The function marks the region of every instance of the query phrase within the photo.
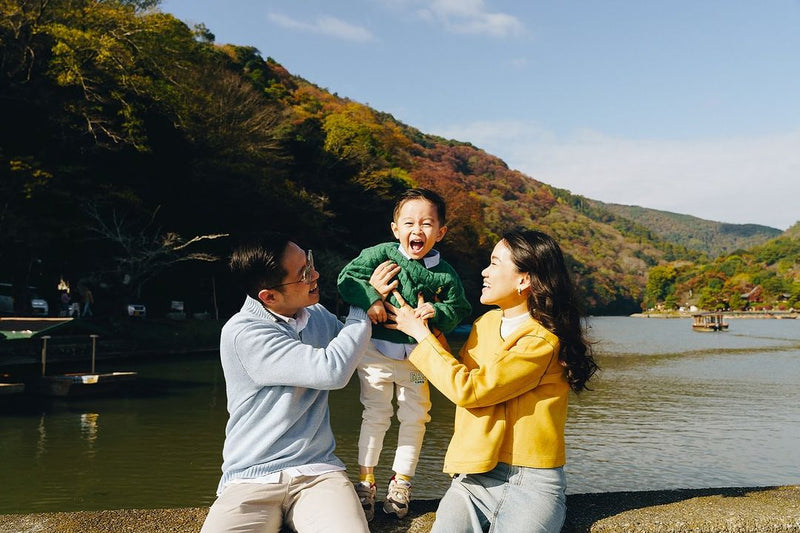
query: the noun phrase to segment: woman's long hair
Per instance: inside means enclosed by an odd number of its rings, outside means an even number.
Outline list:
[[[532,281],[527,302],[529,313],[546,328],[559,338],[560,348],[559,359],[564,366],[567,380],[572,390],[578,393],[587,388],[586,383],[598,369],[592,354],[591,346],[584,336],[584,329],[581,321],[582,313],[577,301],[573,284],[565,263],[563,254],[557,242],[547,234],[532,230],[516,230],[504,234],[503,239],[511,251],[512,260],[520,272],[528,273]]]

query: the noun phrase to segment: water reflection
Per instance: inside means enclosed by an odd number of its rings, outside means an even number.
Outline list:
[[[87,442],[88,456],[90,457],[94,457],[94,443],[97,438],[99,413],[84,413],[80,415],[80,423],[83,439]]]
[[[45,452],[46,448],[46,431],[44,422],[45,418],[45,414],[42,414],[37,427],[38,431],[38,436],[36,448],[36,459],[40,459]]]
[[[800,320],[732,320],[729,333],[693,333],[688,320],[604,318],[590,322],[603,370],[592,391],[571,397],[567,432],[569,493],[605,491],[795,484],[800,455],[800,386]],[[125,363],[125,369],[139,371],[138,388],[121,397],[27,402],[16,405],[0,405],[0,463],[4,468],[0,513],[132,508],[210,506],[220,474],[221,452],[226,419],[224,382],[218,360],[214,355]],[[415,481],[415,495],[420,498],[440,497],[450,481],[441,471],[444,452],[452,432],[453,405],[434,390],[432,411]],[[332,415],[338,453],[355,477],[357,469],[357,441],[361,418],[356,378],[345,389],[331,393]],[[396,420],[387,435],[377,477],[382,485],[388,480],[396,436]]]

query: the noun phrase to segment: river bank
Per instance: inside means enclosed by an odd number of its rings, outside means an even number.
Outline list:
[[[799,313],[793,310],[786,311],[722,311],[724,319],[797,319]],[[696,311],[651,311],[631,314],[630,317],[635,318],[662,318],[666,319],[681,318],[690,319],[695,315],[699,313],[704,313],[705,311],[698,310]]]
[[[800,532],[800,486],[777,487],[723,488],[577,494],[567,496],[568,515],[561,533],[611,533],[634,532],[644,533],[769,532]],[[204,508],[183,508],[179,509],[138,509],[16,515],[0,515],[0,533],[198,533],[208,510]],[[428,533],[434,520],[438,500],[419,500],[413,502],[410,515],[401,521],[378,513],[369,528],[374,533]]]

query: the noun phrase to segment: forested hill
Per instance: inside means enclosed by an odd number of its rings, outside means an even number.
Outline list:
[[[756,224],[732,224],[701,219],[697,217],[641,207],[600,202],[592,199],[592,205],[607,210],[644,226],[663,239],[706,254],[712,258],[739,250],[747,249],[765,242],[780,235],[782,231],[778,229]]]
[[[640,310],[649,268],[672,261],[694,261],[701,255],[603,207],[510,169],[503,161],[469,144],[430,136],[381,112],[334,94],[291,74],[285,67],[252,47],[215,44],[213,35],[203,26],[192,28],[158,9],[156,0],[36,0],[0,4],[0,277],[53,290],[60,276],[74,284],[81,280],[95,287],[100,301],[119,310],[121,301],[142,300],[155,312],[181,299],[191,311],[209,310],[212,301],[226,314],[240,306],[239,294],[226,284],[224,258],[241,235],[268,230],[288,231],[301,245],[315,250],[324,304],[336,306],[335,277],[339,268],[363,247],[393,238],[388,228],[395,196],[406,187],[425,186],[441,192],[448,201],[448,234],[440,249],[461,274],[470,299],[477,304],[482,270],[492,245],[505,230],[517,226],[542,229],[561,241],[591,313],[626,313]]]

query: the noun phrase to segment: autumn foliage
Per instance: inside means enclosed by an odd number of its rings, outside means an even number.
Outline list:
[[[468,143],[431,136],[367,106],[333,94],[301,78],[251,46],[217,45],[205,27],[192,28],[158,9],[153,0],[36,0],[0,2],[0,207],[0,277],[50,288],[60,276],[86,279],[113,294],[122,292],[126,274],[118,269],[126,252],[94,230],[104,220],[124,216],[132,227],[146,227],[165,235],[229,234],[231,238],[214,240],[211,251],[223,258],[240,236],[267,230],[288,231],[301,245],[315,249],[324,303],[336,307],[335,278],[339,268],[365,246],[392,239],[389,226],[394,198],[407,187],[424,186],[439,191],[448,200],[448,234],[440,248],[460,273],[477,313],[480,275],[492,246],[504,231],[518,227],[542,229],[561,241],[589,312],[624,313],[640,309],[650,268],[674,259],[697,259],[682,246],[672,245],[616,215],[582,207],[581,199],[509,168],[503,161]],[[180,266],[149,280],[142,293],[154,310],[175,298],[200,311],[206,307],[212,284],[225,313],[239,306],[239,297],[225,285],[225,263]]]

